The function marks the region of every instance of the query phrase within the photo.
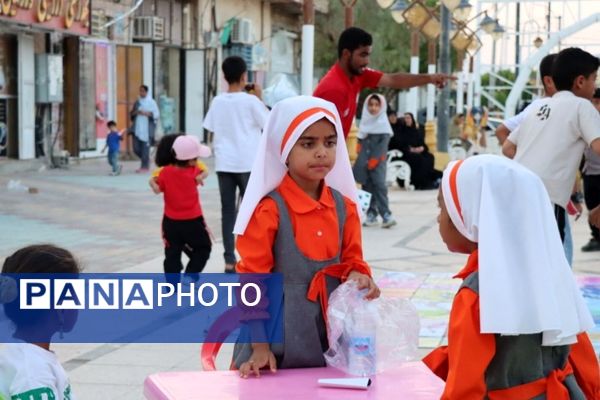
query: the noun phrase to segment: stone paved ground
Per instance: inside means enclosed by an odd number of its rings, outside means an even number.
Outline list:
[[[147,186],[148,177],[134,174],[137,162],[126,162],[122,177],[109,177],[105,159],[85,161],[66,170],[48,170],[29,172],[8,172],[11,168],[0,168],[0,261],[19,247],[36,242],[52,242],[67,247],[81,259],[87,272],[160,272],[162,268],[162,252],[160,234],[160,221],[162,213],[162,199],[152,194]],[[436,191],[406,192],[395,188],[390,191],[391,207],[399,223],[391,231],[376,227],[363,229],[364,252],[378,279],[390,281],[390,276],[398,284],[394,293],[410,298],[419,310],[421,320],[420,355],[444,341],[449,305],[458,283],[450,278],[464,263],[466,256],[449,253],[439,238],[436,220]],[[170,370],[191,370],[200,368],[198,344],[161,345],[145,344],[95,344],[91,345],[57,345],[53,347],[69,373],[77,399],[142,399],[143,378],[151,373]],[[600,325],[600,253],[585,254],[577,250],[589,239],[586,224],[581,220],[573,224],[576,251],[574,266],[595,316]],[[203,206],[208,224],[218,239],[206,269],[207,272],[221,272],[223,267],[220,228],[219,198],[215,175],[211,174],[201,191]],[[39,189],[37,194],[11,192],[6,189],[10,178]],[[218,368],[228,368],[232,346],[224,346],[217,361]],[[595,337],[600,344],[600,330]]]

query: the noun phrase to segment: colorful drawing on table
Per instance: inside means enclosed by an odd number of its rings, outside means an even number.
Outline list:
[[[447,329],[448,317],[454,296],[461,283],[460,279],[453,279],[450,273],[430,273],[386,272],[377,281],[384,295],[401,297],[410,299],[419,312],[421,327],[419,337],[419,348],[435,348],[444,342]],[[576,279],[596,324],[589,334],[597,354],[600,354],[600,276],[588,275],[577,275]]]
[[[586,275],[577,275],[577,281],[587,305],[595,321],[595,327],[589,333],[590,338],[594,346],[596,353],[600,355],[600,276]]]

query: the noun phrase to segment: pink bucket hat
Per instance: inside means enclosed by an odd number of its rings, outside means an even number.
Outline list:
[[[182,135],[177,137],[172,146],[176,159],[182,161],[191,160],[199,157],[204,158],[211,156],[211,151],[209,147],[201,144],[196,136],[190,135]]]

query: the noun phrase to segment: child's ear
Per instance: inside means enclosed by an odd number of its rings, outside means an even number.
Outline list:
[[[580,75],[575,78],[573,88],[575,89],[579,89],[583,87],[585,79],[587,79],[582,75]]]

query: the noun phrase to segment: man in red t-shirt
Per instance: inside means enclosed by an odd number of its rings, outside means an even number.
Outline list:
[[[386,87],[397,89],[402,89],[429,84],[434,84],[439,87],[443,87],[448,79],[455,79],[450,76],[443,74],[418,74],[396,73],[391,74],[367,68],[371,51],[372,37],[368,32],[356,27],[351,27],[342,32],[338,41],[338,60],[320,81],[313,94],[314,96],[322,98],[335,104],[341,117],[345,137],[347,137],[356,112],[357,104],[357,98],[361,90],[365,88]]]

